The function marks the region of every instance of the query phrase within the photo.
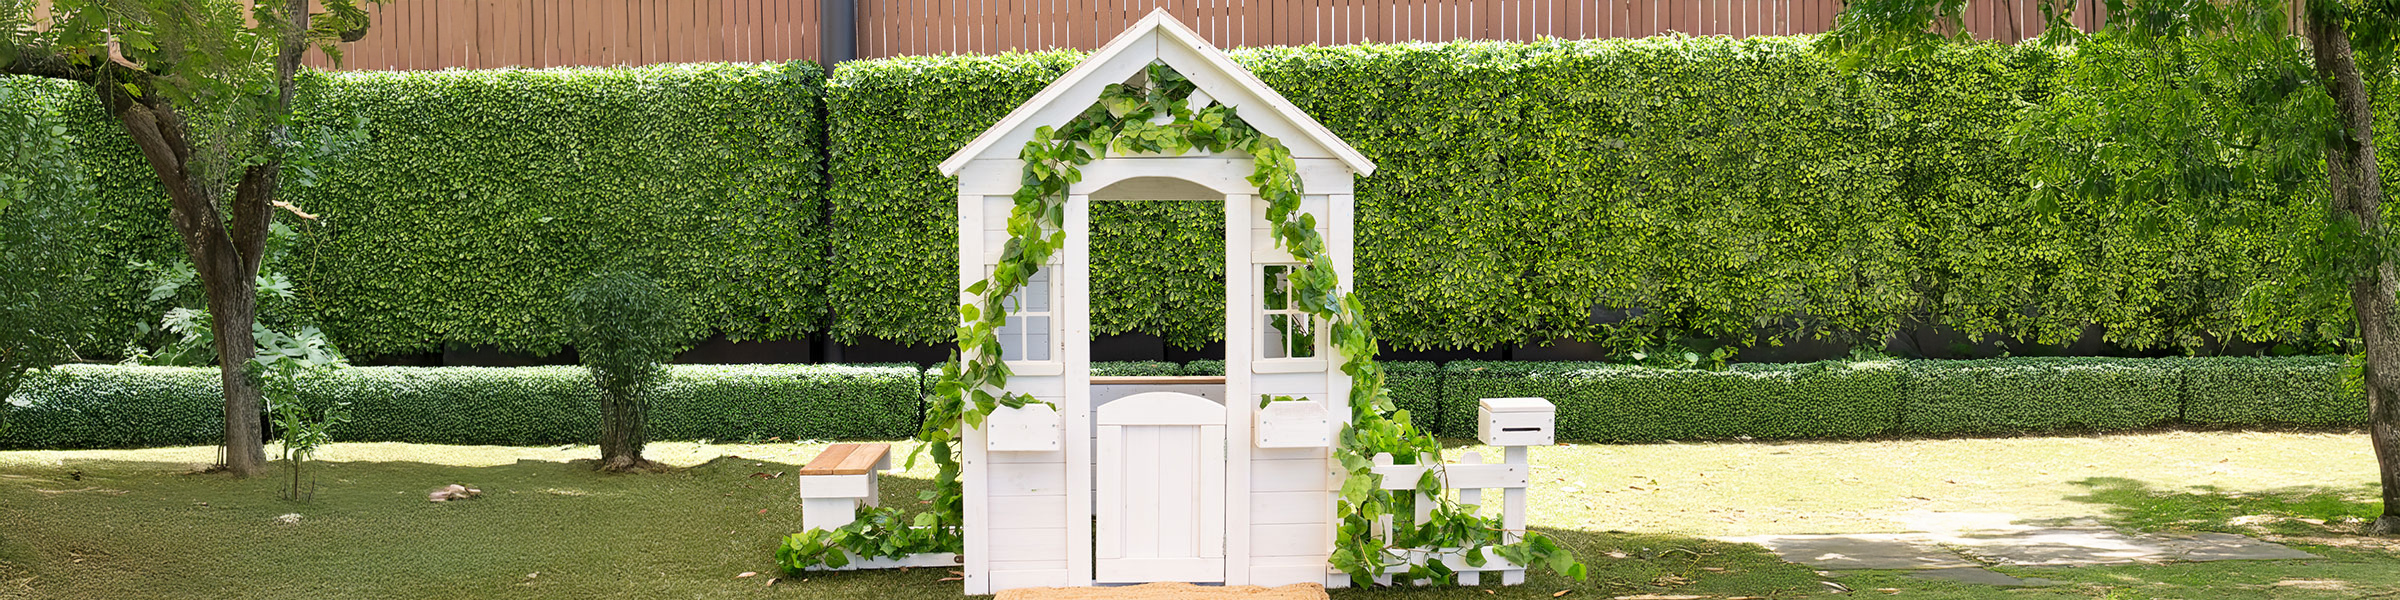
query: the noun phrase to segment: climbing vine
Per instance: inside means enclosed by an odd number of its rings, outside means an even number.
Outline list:
[[[1041,127],[1020,153],[1026,174],[1006,227],[1010,236],[990,277],[966,288],[975,300],[959,306],[958,354],[945,364],[909,462],[928,454],[938,468],[936,489],[923,493],[927,510],[908,518],[897,508],[862,507],[857,521],[833,531],[814,530],[789,537],[778,556],[788,569],[848,564],[843,549],[860,556],[897,558],[913,553],[959,551],[963,504],[958,443],[965,429],[977,427],[996,409],[1042,403],[1033,396],[1005,391],[1010,376],[997,335],[1007,316],[1009,298],[1063,246],[1066,193],[1096,153],[1172,155],[1240,151],[1253,157],[1254,172],[1248,179],[1269,206],[1266,217],[1277,245],[1294,256],[1291,303],[1328,325],[1331,344],[1344,356],[1341,369],[1352,378],[1350,423],[1344,426],[1333,454],[1348,473],[1339,493],[1340,524],[1330,562],[1361,586],[1373,586],[1378,576],[1405,572],[1407,582],[1448,583],[1455,575],[1441,558],[1453,555],[1472,566],[1486,565],[1486,549],[1518,565],[1547,567],[1580,580],[1585,570],[1566,549],[1539,533],[1503,531],[1499,521],[1446,496],[1437,469],[1428,469],[1408,495],[1384,489],[1373,457],[1389,453],[1397,464],[1441,464],[1439,439],[1415,427],[1406,410],[1397,409],[1388,395],[1372,329],[1358,297],[1343,292],[1313,215],[1300,211],[1303,190],[1289,148],[1242,121],[1233,107],[1219,104],[1193,109],[1186,102],[1195,85],[1167,65],[1152,64],[1140,84],[1108,84],[1093,105],[1061,128]],[[1419,500],[1435,503],[1421,523],[1415,516]],[[1410,560],[1410,551],[1432,554],[1428,560]]]

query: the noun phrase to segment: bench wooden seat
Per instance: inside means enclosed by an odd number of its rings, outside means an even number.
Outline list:
[[[838,443],[830,446],[802,467],[797,474],[803,476],[838,475],[863,475],[873,473],[879,466],[884,465],[891,446],[886,443]]]
[[[832,530],[853,522],[858,505],[878,506],[880,493],[878,472],[890,468],[890,445],[885,443],[841,443],[831,445],[808,462],[798,472],[799,491],[803,501],[803,526],[810,529]]]

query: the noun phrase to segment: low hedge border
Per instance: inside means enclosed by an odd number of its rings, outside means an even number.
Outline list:
[[[598,432],[597,399],[582,367],[358,367],[305,383],[302,390],[304,403],[350,402],[354,421],[333,430],[337,440],[459,444],[538,445],[593,442]],[[920,412],[924,372],[912,366],[785,365],[677,366],[654,396],[648,426],[653,440],[836,439],[894,439],[914,434]],[[36,375],[11,399],[10,428],[0,432],[0,449],[100,448],[214,444],[222,432],[222,401],[213,369],[93,366],[68,366]]]
[[[1644,368],[1599,362],[1385,362],[1394,401],[1420,427],[1448,437],[1472,438],[1480,398],[1538,396],[1556,403],[1561,442],[1629,442],[1714,439],[1852,438],[1885,434],[1938,435],[2127,430],[2179,423],[2213,426],[2362,426],[2367,421],[2365,400],[2343,386],[2344,356],[2273,358],[2020,358],[1961,361],[1837,361],[1803,364],[1739,364],[1722,371]],[[308,383],[303,390],[307,402],[351,401],[355,421],[335,431],[338,440],[465,444],[534,445],[590,442],[597,434],[597,403],[581,367],[359,367]],[[896,439],[915,433],[933,372],[905,365],[677,365],[654,399],[650,425],[653,440]],[[213,444],[221,430],[221,403],[214,369],[74,365],[35,374],[8,402],[7,426],[0,429],[0,449],[73,449]],[[1096,363],[1095,375],[1222,375],[1224,361],[1164,362]]]
[[[2183,402],[2183,367],[2201,362],[2185,359],[2008,358],[1984,360],[1907,362],[1909,388],[1896,431],[1919,435],[2013,433],[2041,431],[2107,431],[2153,427],[2179,418]]]
[[[1549,399],[1558,408],[1557,435],[1560,441],[1616,442],[1691,439],[1855,437],[1887,432],[1901,405],[1903,376],[1898,363],[1885,362],[1748,365],[1723,371],[1645,368],[1602,363],[1547,363],[1464,361],[1451,363],[1445,371],[1440,430],[1445,435],[1470,438],[1476,434],[1480,398],[1536,396]]]

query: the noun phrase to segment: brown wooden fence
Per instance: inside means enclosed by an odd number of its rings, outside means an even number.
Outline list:
[[[1666,33],[1743,36],[1821,33],[1829,29],[1842,0],[856,0],[856,49],[851,54],[860,58],[949,53],[981,53],[1059,48],[1094,49],[1155,8],[1166,8],[1221,47],[1406,41],[1571,39],[1650,36]],[[662,62],[819,60],[820,0],[393,0],[373,8],[373,28],[364,40],[344,45],[347,69],[427,69],[649,64]],[[2011,43],[2038,36],[2044,27],[2037,0],[1974,0],[1965,26],[1978,37]],[[2097,0],[2077,0],[2076,22],[2091,28],[2102,10]]]

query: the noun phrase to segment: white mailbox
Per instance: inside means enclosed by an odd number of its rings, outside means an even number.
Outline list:
[[[1019,408],[997,407],[985,421],[987,432],[987,451],[1049,452],[1061,450],[1061,432],[1060,417],[1055,408],[1045,404],[1029,404]]]
[[[1329,448],[1331,434],[1327,412],[1321,403],[1313,401],[1283,401],[1269,403],[1255,414],[1255,440],[1257,448]]]
[[[1486,444],[1496,446],[1537,446],[1550,445],[1555,442],[1555,407],[1544,398],[1488,398],[1480,400],[1478,439]]]

